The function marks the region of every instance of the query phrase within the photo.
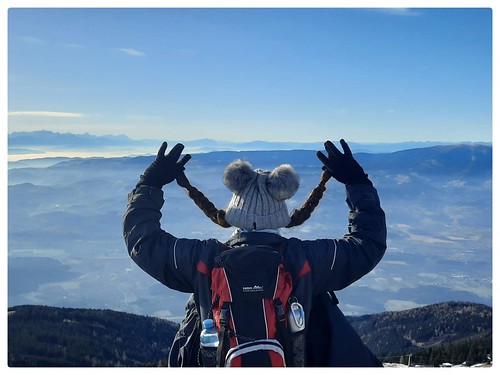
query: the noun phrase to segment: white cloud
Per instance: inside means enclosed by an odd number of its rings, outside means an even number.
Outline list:
[[[16,111],[12,112],[7,113],[9,116],[22,117],[64,117],[69,118],[84,117],[84,114],[80,113],[63,112],[45,111]]]
[[[400,185],[402,184],[409,183],[411,180],[410,176],[401,174],[398,174],[394,179],[396,183],[396,184]]]
[[[128,55],[138,57],[142,57],[147,55],[145,53],[135,49],[131,48],[120,48],[118,50]]]
[[[38,38],[29,36],[22,36],[18,38],[23,42],[33,44],[45,44],[45,41],[42,40]]]
[[[464,187],[466,183],[465,181],[458,179],[450,181],[448,183],[444,185],[445,187],[460,188]]]
[[[419,16],[421,13],[415,9],[407,8],[379,8],[381,9],[376,9],[376,11],[390,15],[401,16]]]
[[[65,43],[64,46],[71,48],[83,48],[84,46],[84,45],[76,43]]]

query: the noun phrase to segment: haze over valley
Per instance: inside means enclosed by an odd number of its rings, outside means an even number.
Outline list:
[[[35,304],[64,307],[104,308],[177,320],[183,316],[187,295],[167,289],[139,269],[128,256],[121,233],[121,222],[128,194],[154,156],[123,156],[117,157],[23,159],[9,162],[8,201],[8,305]],[[388,249],[380,264],[369,274],[354,284],[337,293],[341,308],[346,315],[357,315],[410,308],[450,300],[462,300],[492,305],[492,147],[487,144],[454,144],[381,151],[367,145],[353,147],[356,157],[378,189],[388,226]],[[238,158],[248,159],[255,168],[271,169],[281,163],[292,163],[301,178],[300,190],[288,203],[289,210],[299,207],[319,181],[321,165],[312,146],[301,150],[299,144],[281,151],[223,151],[197,152],[187,165],[186,173],[192,184],[202,191],[219,208],[225,208],[232,194],[222,184],[222,171],[228,163]],[[162,227],[178,237],[217,238],[224,242],[233,230],[219,228],[204,216],[176,183],[164,187],[166,202],[163,209]],[[343,236],[347,231],[347,210],[343,185],[332,179],[319,206],[307,222],[297,228],[282,230],[282,234],[306,239]],[[33,144],[15,144],[16,149],[33,149]],[[198,151],[209,150],[211,146],[200,144]]]

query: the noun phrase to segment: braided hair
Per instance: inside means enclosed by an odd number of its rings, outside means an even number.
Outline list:
[[[285,228],[289,228],[300,225],[306,221],[309,218],[323,196],[324,191],[326,191],[326,184],[331,176],[329,172],[325,170],[322,174],[320,181],[307,198],[306,202],[302,205],[300,209],[296,209],[292,212],[291,219],[290,223]]]
[[[186,178],[184,182],[188,184],[183,185],[179,184],[187,190],[189,196],[195,203],[205,214],[205,215],[215,223],[219,225],[224,228],[228,228],[232,226],[225,219],[225,210],[217,209],[213,203],[201,192],[196,188],[192,186]]]
[[[215,223],[224,228],[228,228],[232,226],[225,219],[225,211],[221,209],[217,209],[213,203],[201,192],[197,188],[193,187],[183,172],[176,180],[179,185],[187,190],[188,195],[210,220]],[[292,213],[290,222],[285,228],[290,228],[301,225],[303,223],[309,218],[323,196],[323,194],[326,189],[326,184],[331,176],[329,172],[324,169],[320,181],[310,194],[305,202],[299,209],[295,209]]]

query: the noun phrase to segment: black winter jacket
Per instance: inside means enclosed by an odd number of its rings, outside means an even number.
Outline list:
[[[284,245],[283,254],[285,266],[292,275],[294,288],[293,294],[298,297],[304,308],[306,318],[310,316],[314,298],[324,294],[329,291],[341,290],[370,272],[382,258],[386,249],[386,229],[385,214],[381,207],[377,191],[372,185],[359,185],[346,186],[346,201],[350,211],[348,217],[348,232],[343,238],[333,239],[302,240],[295,238],[285,238],[276,234],[261,232],[241,232],[234,235],[224,244],[215,239],[194,239],[178,238],[162,229],[160,225],[161,209],[164,203],[162,190],[154,187],[142,186],[133,190],[128,196],[128,203],[123,222],[123,233],[129,254],[137,265],[161,283],[168,287],[182,292],[193,293],[199,315],[204,319],[207,315],[211,305],[210,281],[206,274],[206,269],[212,269],[214,257],[227,246],[235,246],[243,244]]]

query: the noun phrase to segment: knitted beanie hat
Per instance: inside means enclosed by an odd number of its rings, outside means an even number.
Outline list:
[[[299,177],[291,165],[287,164],[280,165],[272,171],[266,171],[259,169],[253,170],[251,164],[243,160],[236,160],[228,165],[224,170],[223,179],[224,184],[234,194],[226,210],[225,218],[228,223],[236,227],[247,230],[270,229],[276,229],[286,226],[291,220],[287,207],[284,201],[292,197],[299,188]]]

